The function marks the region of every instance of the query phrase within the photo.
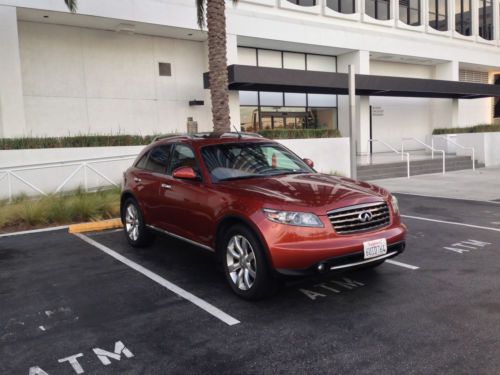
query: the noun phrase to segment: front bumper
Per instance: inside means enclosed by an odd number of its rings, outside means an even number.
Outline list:
[[[274,270],[279,274],[289,276],[304,276],[329,272],[332,271],[339,271],[345,269],[361,267],[380,261],[382,261],[397,256],[405,250],[406,245],[405,241],[401,241],[388,245],[387,253],[384,255],[368,259],[364,259],[364,253],[363,251],[331,258],[319,262],[305,269],[288,269],[278,268]]]
[[[285,270],[305,270],[332,259],[343,259],[358,255],[363,253],[363,242],[385,238],[388,245],[388,254],[391,246],[405,241],[407,229],[405,225],[395,220],[389,226],[377,230],[346,235],[337,235],[326,226],[328,222],[325,218],[325,228],[310,228],[294,227],[273,223],[267,220],[260,223],[261,228],[268,252],[270,263],[273,269],[280,271]]]

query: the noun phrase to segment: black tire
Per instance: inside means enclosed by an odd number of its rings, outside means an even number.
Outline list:
[[[223,238],[220,243],[219,254],[227,281],[233,292],[243,299],[250,300],[258,300],[269,296],[276,291],[276,283],[271,273],[264,249],[261,243],[252,230],[242,224],[238,224],[231,227],[227,232],[223,234]],[[238,242],[243,251],[247,251],[248,256],[242,254],[237,251],[237,247],[234,241]],[[235,252],[241,257],[239,258],[234,257]],[[253,257],[248,254],[253,253]],[[230,248],[235,251],[231,252]],[[239,260],[243,256],[243,260]]]
[[[135,199],[131,198],[125,199],[125,201],[121,209],[123,226],[125,235],[129,243],[133,247],[138,248],[145,247],[151,244],[154,239],[153,233],[146,227],[141,209]],[[135,212],[135,218],[132,218],[132,212]]]

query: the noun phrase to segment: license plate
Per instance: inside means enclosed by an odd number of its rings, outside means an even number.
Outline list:
[[[364,247],[364,258],[367,259],[383,255],[387,253],[387,243],[386,239],[376,239],[378,240],[367,241],[363,243]]]

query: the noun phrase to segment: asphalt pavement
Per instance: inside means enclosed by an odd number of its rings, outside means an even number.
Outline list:
[[[121,231],[100,232],[78,237],[63,230],[0,238],[0,374],[291,374],[497,374],[500,370],[500,292],[498,285],[500,266],[500,204],[399,195],[403,219],[409,229],[406,252],[374,270],[361,270],[303,280],[290,280],[271,298],[258,302],[246,302],[232,294],[210,253],[174,239],[159,236],[151,248],[137,250],[130,247]]]

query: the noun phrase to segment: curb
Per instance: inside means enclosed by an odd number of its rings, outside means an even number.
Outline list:
[[[84,223],[69,225],[68,232],[72,234],[77,233],[89,232],[96,231],[100,231],[110,229],[122,228],[123,227],[122,223],[120,219],[112,219],[108,220]]]

